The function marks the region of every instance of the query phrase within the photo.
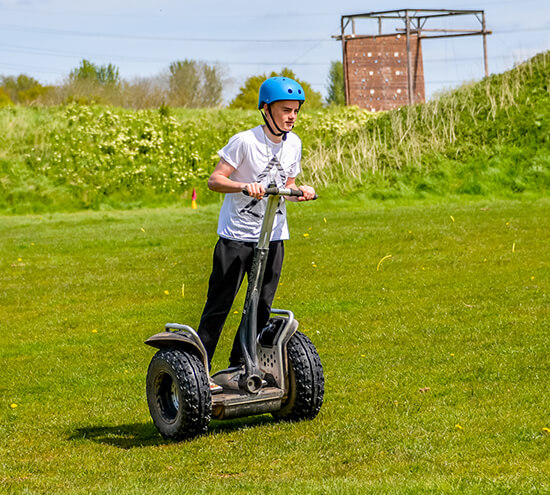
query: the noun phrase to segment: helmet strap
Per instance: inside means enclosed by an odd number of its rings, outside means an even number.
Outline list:
[[[262,110],[260,110],[261,113],[265,123],[271,133],[276,136],[282,136],[282,140],[285,141],[287,137],[288,131],[284,131],[280,129],[272,115],[271,107],[268,103],[268,111],[271,118],[271,120],[273,124],[276,128],[278,132],[275,131],[270,124],[266,116]]]

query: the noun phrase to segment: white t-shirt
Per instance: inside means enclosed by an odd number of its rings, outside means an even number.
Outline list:
[[[236,169],[230,176],[232,180],[245,183],[260,182],[266,187],[273,183],[280,187],[285,187],[288,178],[295,178],[300,173],[301,142],[298,136],[292,132],[288,133],[286,141],[275,143],[269,140],[261,125],[251,129],[234,135],[225,147],[218,151],[219,156]],[[259,201],[240,193],[228,193],[225,197],[220,213],[217,232],[220,237],[235,240],[253,242],[258,240],[262,222],[267,202],[267,197]],[[274,224],[271,240],[287,240],[289,236],[284,198],[281,199]]]

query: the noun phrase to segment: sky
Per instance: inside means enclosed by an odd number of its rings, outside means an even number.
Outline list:
[[[153,76],[167,70],[170,63],[177,60],[191,59],[221,66],[226,80],[225,101],[231,101],[249,76],[280,71],[284,67],[291,68],[298,77],[326,96],[330,62],[342,59],[342,44],[331,36],[340,34],[340,16],[408,8],[437,9],[485,10],[487,27],[493,34],[487,37],[489,73],[499,73],[540,52],[550,50],[550,2],[546,0],[488,0],[402,2],[389,0],[384,3],[352,0],[297,0],[286,2],[155,0],[100,0],[90,1],[68,0],[0,0],[0,76],[26,74],[45,84],[60,84],[83,58],[100,65],[111,63],[117,66],[123,79]],[[467,81],[478,80],[484,76],[482,36],[425,40],[422,47],[427,98]],[[473,16],[442,19],[431,27],[450,29],[480,29],[480,22]],[[376,34],[378,26],[363,20],[356,25],[356,34]],[[395,31],[396,25],[388,25],[388,32]]]

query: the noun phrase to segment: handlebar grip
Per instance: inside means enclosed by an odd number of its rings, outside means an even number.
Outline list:
[[[300,190],[290,188],[290,196],[298,197],[302,197],[303,196],[303,192]],[[316,193],[315,196],[311,199],[313,200],[315,200],[319,197],[318,196]]]
[[[277,187],[269,187],[265,189],[265,196],[279,194],[279,188]],[[245,196],[250,196],[247,189],[243,187],[242,192]]]
[[[283,196],[287,196],[302,197],[303,193],[300,189],[286,188],[281,188],[273,186],[274,187],[269,187],[265,189],[265,196],[281,194]],[[246,188],[245,187],[242,191],[243,195],[250,196]],[[316,193],[313,199],[315,201],[318,197]]]

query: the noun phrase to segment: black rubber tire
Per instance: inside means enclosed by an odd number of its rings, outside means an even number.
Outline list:
[[[289,366],[288,379],[288,392],[287,397],[281,409],[272,415],[278,420],[287,421],[299,421],[315,418],[319,412],[323,402],[324,394],[324,377],[323,370],[319,356],[315,347],[309,338],[300,332],[296,332],[287,343],[287,350]]]
[[[146,383],[147,400],[151,416],[155,425],[162,436],[166,438],[179,440],[192,438],[206,433],[210,421],[212,406],[212,400],[207,376],[202,361],[194,354],[175,348],[166,348],[158,351],[152,359],[148,369]]]

